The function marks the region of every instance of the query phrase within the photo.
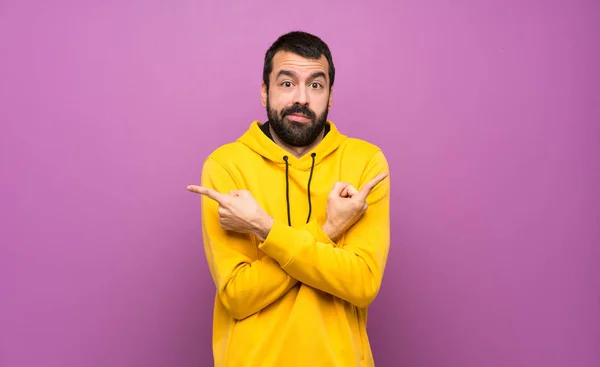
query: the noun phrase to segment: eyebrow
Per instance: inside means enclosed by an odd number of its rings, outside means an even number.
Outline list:
[[[324,72],[320,71],[318,72],[314,72],[316,73],[311,74],[311,79],[316,79],[320,77],[321,77],[326,80],[327,80],[326,74]]]
[[[279,71],[276,77],[277,78],[278,78],[283,75],[296,78],[297,76],[298,75],[294,72],[289,70],[284,69]],[[311,74],[311,79],[316,79],[320,77],[321,77],[326,80],[327,78],[325,73],[321,71]]]

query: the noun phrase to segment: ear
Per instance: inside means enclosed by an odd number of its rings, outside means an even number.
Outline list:
[[[266,109],[267,103],[267,88],[264,82],[264,80],[261,85],[261,102],[264,108],[265,107]]]
[[[328,110],[330,110],[332,106],[333,92],[333,87],[331,87],[329,95],[328,106]]]

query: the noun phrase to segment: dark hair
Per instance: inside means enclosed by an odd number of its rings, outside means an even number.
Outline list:
[[[280,51],[286,51],[291,52],[303,57],[313,59],[318,59],[324,55],[329,65],[328,71],[330,83],[330,90],[333,85],[335,77],[335,69],[330,50],[327,44],[318,37],[309,33],[300,31],[292,31],[281,36],[272,44],[265,54],[263,72],[263,81],[269,90],[269,77],[273,69],[273,59],[276,53]]]

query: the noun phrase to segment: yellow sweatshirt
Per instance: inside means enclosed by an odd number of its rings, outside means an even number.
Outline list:
[[[261,129],[262,123],[255,120],[240,138],[215,150],[203,163],[201,184],[223,193],[233,190],[248,190],[275,222],[266,240],[261,243],[252,235],[225,231],[220,227],[217,202],[202,196],[202,223],[205,254],[216,288],[213,321],[213,352],[215,367],[328,367],[375,366],[367,333],[367,308],[379,291],[389,250],[390,238],[389,200],[390,196],[390,177],[386,178],[373,189],[367,200],[369,207],[359,221],[336,243],[332,242],[320,227],[325,223],[327,198],[336,181],[349,182],[359,190],[365,182],[388,170],[388,164],[381,150],[369,142],[343,136],[332,122],[328,122],[329,131],[317,147],[298,160],[279,147]]]

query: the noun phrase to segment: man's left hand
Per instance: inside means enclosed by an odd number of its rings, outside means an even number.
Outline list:
[[[207,197],[216,201],[219,205],[218,211],[220,218],[221,227],[226,230],[234,231],[244,233],[252,233],[261,241],[265,240],[273,224],[273,219],[261,207],[249,191],[245,190],[233,190],[228,194],[220,193],[212,189],[200,186],[192,185],[188,185],[187,190]]]

